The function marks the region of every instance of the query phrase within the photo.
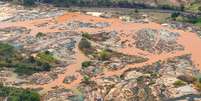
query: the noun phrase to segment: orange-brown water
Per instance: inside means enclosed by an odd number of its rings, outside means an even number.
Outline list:
[[[138,55],[143,56],[148,58],[150,59],[146,62],[137,64],[129,64],[124,68],[120,70],[114,71],[107,71],[104,73],[105,74],[92,79],[95,79],[104,76],[120,75],[126,70],[129,68],[134,68],[144,66],[148,64],[151,64],[157,61],[161,60],[165,60],[169,58],[186,54],[192,54],[192,59],[194,64],[196,64],[197,68],[201,69],[201,56],[200,52],[201,46],[201,40],[195,33],[187,32],[181,30],[169,29],[164,27],[159,24],[153,22],[147,23],[127,23],[115,18],[111,18],[107,19],[103,18],[95,17],[79,13],[67,13],[62,16],[60,16],[53,18],[40,19],[29,21],[20,22],[4,23],[0,23],[0,28],[3,28],[13,26],[25,27],[32,30],[30,34],[34,35],[38,32],[57,32],[66,31],[68,30],[51,29],[50,27],[56,24],[60,24],[75,20],[78,21],[95,23],[98,22],[107,22],[111,24],[111,26],[104,28],[80,28],[73,31],[75,31],[79,32],[84,31],[92,33],[104,30],[107,31],[114,31],[114,30],[121,34],[120,35],[121,41],[126,41],[125,48],[122,48],[116,49],[120,52],[131,55]],[[143,28],[162,29],[166,29],[173,32],[179,32],[181,36],[178,38],[177,42],[185,47],[185,51],[175,51],[170,53],[154,54],[138,49],[132,46],[133,43],[132,43],[134,39],[132,37],[135,31],[136,31]],[[89,59],[76,48],[76,58],[75,63],[72,64],[68,66],[64,74],[60,74],[58,78],[52,82],[48,84],[40,85],[34,85],[34,87],[42,87],[46,90],[49,91],[52,87],[59,86],[63,86],[67,88],[71,88],[75,86],[81,82],[82,76],[76,71],[80,70],[81,64],[84,60],[85,61]],[[76,80],[70,84],[64,84],[63,81],[65,76],[67,76],[68,75],[76,75],[77,79],[78,80]],[[35,26],[43,23],[47,23],[47,26],[41,27],[39,27]]]

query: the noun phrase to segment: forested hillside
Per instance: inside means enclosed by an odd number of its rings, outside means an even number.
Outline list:
[[[11,1],[18,2],[22,3],[26,5],[32,5],[36,3],[34,2],[50,3],[59,6],[77,6],[98,7],[120,7],[133,8],[137,7],[144,8],[157,8],[170,9],[174,9],[181,10],[185,8],[185,6],[191,7],[191,6],[193,7],[189,9],[196,9],[200,6],[198,5],[194,5],[200,3],[200,0],[9,0]]]

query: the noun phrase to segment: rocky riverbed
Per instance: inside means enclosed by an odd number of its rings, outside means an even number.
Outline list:
[[[38,7],[28,9],[21,6],[12,6],[11,4],[1,3],[0,6],[0,30],[0,42],[11,44],[15,49],[19,51],[22,56],[36,58],[45,54],[50,54],[48,59],[50,58],[52,68],[47,71],[41,71],[28,75],[17,75],[12,68],[2,67],[0,70],[0,82],[5,85],[33,89],[37,91],[41,94],[41,98],[45,101],[167,101],[173,101],[179,99],[186,101],[193,99],[197,101],[201,100],[200,92],[201,88],[199,83],[201,72],[200,72],[201,61],[200,49],[201,40],[196,33],[180,30],[184,27],[177,29],[177,26],[173,29],[169,27],[153,22],[147,20],[146,16],[144,16],[143,22],[135,21],[131,18],[119,16],[120,17],[103,17],[108,13],[96,12],[70,12],[64,9],[50,6],[46,7],[42,5]],[[5,8],[7,12],[6,14],[1,13]]]

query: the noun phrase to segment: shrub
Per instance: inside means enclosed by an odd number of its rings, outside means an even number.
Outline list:
[[[174,20],[181,14],[177,12],[171,14],[171,18]]]
[[[198,77],[198,82],[201,83],[201,76],[199,79]]]
[[[84,75],[83,79],[85,83],[89,83],[90,79],[91,78],[87,75]]]
[[[13,55],[15,51],[14,52],[14,47],[12,45],[5,43],[0,43],[0,58],[2,56],[6,57],[4,56],[9,56]]]
[[[85,68],[89,67],[92,63],[91,61],[84,61],[86,62],[82,62],[82,67]]]
[[[91,44],[86,38],[82,38],[79,44],[79,47],[82,51],[83,49],[87,49],[91,48]]]
[[[140,82],[144,82],[144,78],[146,77],[143,76],[138,77],[136,80],[138,81],[136,82],[142,83]]]
[[[83,32],[82,35],[82,37],[89,39],[91,39],[91,35],[89,33],[85,32]]]
[[[178,80],[176,81],[172,84],[176,87],[184,86],[185,84],[186,83],[180,80]]]
[[[31,6],[35,4],[35,0],[23,0],[23,4],[27,6]]]
[[[18,50],[17,50],[12,46],[8,44],[2,43],[0,43],[0,68],[2,69],[1,67],[13,68],[15,73],[16,72],[19,75],[30,75],[37,72],[44,71],[49,71],[52,66],[53,65],[51,64],[56,62],[56,60],[50,52],[47,52],[49,51],[39,53],[36,58],[32,56],[22,56],[19,52]]]
[[[52,54],[48,51],[44,51],[46,52],[42,52],[37,55],[38,59],[38,61],[40,61],[44,63],[55,63],[56,62],[56,58],[52,55],[54,54]]]
[[[135,12],[135,13],[139,13],[139,11],[136,7]]]
[[[197,82],[193,85],[195,86],[197,90],[201,91],[201,83],[199,82]]]
[[[0,95],[1,97],[5,97],[9,98],[6,100],[11,101],[40,101],[40,95],[36,92],[28,90],[22,89],[22,88],[6,87],[2,85],[0,87]]]
[[[159,74],[155,72],[152,72],[150,73],[151,77],[155,78],[159,76]]]
[[[45,36],[45,34],[41,32],[38,32],[36,36],[38,38]]]
[[[110,58],[110,52],[109,52],[106,50],[101,50],[103,51],[99,52],[99,58],[102,60],[106,60]]]
[[[183,16],[179,16],[175,18],[176,21],[183,22],[186,20]]]

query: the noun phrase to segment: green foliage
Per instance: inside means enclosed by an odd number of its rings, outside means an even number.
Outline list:
[[[197,9],[200,11],[201,11],[201,6]]]
[[[184,20],[182,21],[185,22],[192,23],[193,24],[201,27],[201,17],[193,18],[191,18],[183,17]]]
[[[23,0],[23,4],[27,6],[31,6],[35,4],[35,0]]]
[[[190,23],[198,26],[201,27],[201,17],[189,17],[180,15],[180,13],[172,13],[171,18],[171,19],[181,22],[186,23]]]
[[[201,91],[201,75],[200,74],[195,77],[196,79],[197,80],[193,82],[193,83],[195,87],[198,91]]]
[[[90,81],[90,77],[88,75],[84,75],[83,79],[85,83],[88,83]]]
[[[52,55],[54,54],[52,54],[48,51],[44,51],[46,52],[42,52],[37,55],[37,60],[44,63],[55,63],[56,62],[56,58]]]
[[[128,8],[132,7],[135,8],[137,6],[146,7],[150,7],[150,5],[146,3],[142,3],[141,0],[42,0],[45,2],[51,3],[56,5],[59,6],[79,6],[96,7],[130,7]],[[156,1],[161,3],[156,3],[158,4],[157,6],[158,8],[167,9],[176,9],[180,10],[183,8],[181,7],[173,6],[173,4],[171,3],[167,3],[164,1]],[[145,0],[144,2],[146,2]]]
[[[139,13],[139,10],[137,9],[135,9],[135,13]]]
[[[82,37],[89,39],[91,39],[91,35],[87,32],[83,32],[82,35]]]
[[[155,72],[151,72],[150,75],[152,78],[156,78],[160,75],[159,74]]]
[[[101,60],[105,60],[109,59],[111,54],[110,53],[110,52],[106,50],[101,50],[103,51],[99,52],[99,57]]]
[[[89,0],[54,0],[53,3],[60,6],[73,6],[71,5],[76,6],[111,6],[112,4],[112,0],[91,0],[93,1]]]
[[[82,51],[83,49],[87,49],[91,48],[91,44],[86,38],[82,38],[79,44],[79,47]]]
[[[146,77],[143,76],[141,76],[136,79],[138,83],[140,83],[144,82],[144,78]]]
[[[41,32],[38,32],[36,36],[38,38],[45,36],[45,34]]]
[[[195,86],[197,90],[201,91],[201,83],[199,82],[195,82],[194,85]]]
[[[27,90],[21,88],[7,87],[1,85],[0,88],[0,96],[3,97],[8,97],[8,101],[40,101],[40,95],[37,93],[33,91]]]
[[[185,6],[182,4],[180,8],[181,11],[185,11]]]
[[[173,84],[175,87],[178,87],[186,85],[186,83],[180,80],[175,81]]]
[[[196,12],[196,13],[200,11],[200,8],[201,6],[199,2],[198,3],[194,2],[194,3],[189,4],[185,6],[185,10],[188,11],[192,12]]]
[[[177,12],[173,13],[171,15],[172,20],[173,19],[175,19],[181,14]]]
[[[198,77],[198,82],[201,83],[201,76],[199,79]]]
[[[30,75],[37,72],[44,71],[49,71],[52,66],[51,63],[56,61],[56,60],[53,56],[53,55],[47,52],[45,52],[39,53],[38,57],[37,58],[30,56],[28,59],[26,56],[22,56],[13,46],[5,43],[0,43],[0,67],[14,68],[14,72],[15,72],[19,75]]]
[[[91,61],[84,61],[86,62],[82,62],[82,67],[85,68],[89,67],[92,63]]]
[[[201,17],[197,17],[199,18],[188,18],[188,22],[191,23],[196,24],[201,22]]]
[[[13,55],[14,49],[14,47],[6,43],[0,43],[0,56],[1,60],[3,58],[9,58]]]

